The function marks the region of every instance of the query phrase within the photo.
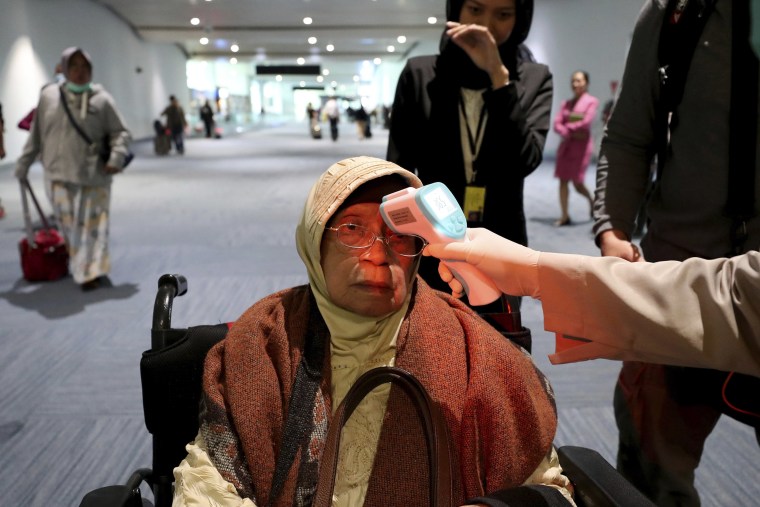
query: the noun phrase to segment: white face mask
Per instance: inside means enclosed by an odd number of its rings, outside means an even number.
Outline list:
[[[79,85],[74,83],[70,82],[66,82],[66,86],[68,90],[74,93],[82,93],[91,90],[91,81],[85,84]]]

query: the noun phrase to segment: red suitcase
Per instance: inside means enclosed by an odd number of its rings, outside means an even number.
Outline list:
[[[50,281],[59,279],[67,274],[69,257],[64,240],[57,229],[49,225],[29,184],[28,180],[23,180],[21,184],[22,198],[27,235],[19,241],[19,248],[23,277],[29,281]],[[43,228],[33,232],[26,196],[28,191],[43,222]]]

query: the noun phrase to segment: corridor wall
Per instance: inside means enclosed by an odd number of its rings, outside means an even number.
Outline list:
[[[52,80],[55,66],[63,49],[70,46],[80,46],[90,54],[93,60],[93,81],[102,84],[113,96],[134,138],[148,137],[153,134],[152,122],[168,103],[168,96],[173,93],[186,105],[189,99],[186,82],[185,55],[176,45],[153,43],[142,40],[131,27],[106,7],[93,0],[0,0],[0,98],[6,123],[5,140],[6,158],[0,162],[2,166],[12,165],[20,153],[28,134],[16,127],[17,122],[36,105],[41,87]]]

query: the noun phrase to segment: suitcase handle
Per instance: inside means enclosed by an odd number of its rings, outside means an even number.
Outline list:
[[[21,178],[20,182],[23,212],[27,237],[28,242],[31,247],[36,247],[36,245],[32,228],[32,222],[29,211],[27,196],[27,192],[29,193],[41,219],[41,220],[46,231],[51,228],[33,191],[30,183],[27,178]]]

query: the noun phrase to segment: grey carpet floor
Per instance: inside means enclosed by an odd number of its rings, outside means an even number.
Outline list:
[[[136,142],[137,159],[113,184],[111,242],[113,287],[83,294],[70,278],[51,283],[27,283],[21,277],[17,248],[23,227],[16,181],[7,165],[0,172],[0,195],[8,213],[0,225],[0,506],[76,506],[88,490],[125,481],[133,469],[150,464],[150,439],[143,425],[138,362],[142,351],[149,347],[149,332],[157,278],[164,273],[181,273],[189,279],[189,293],[174,302],[173,323],[178,326],[232,321],[261,296],[306,281],[305,271],[295,251],[294,230],[307,190],[319,174],[336,160],[359,154],[384,157],[388,133],[376,127],[373,139],[358,141],[353,125],[343,123],[339,141],[309,139],[306,125],[273,122],[223,140],[189,139],[184,157],[152,155],[152,142]],[[616,432],[611,405],[613,385],[620,365],[607,360],[552,367],[545,356],[552,351],[553,337],[543,331],[539,302],[525,301],[523,322],[533,330],[535,360],[551,379],[557,394],[560,421],[556,443],[593,447],[614,464]],[[704,506],[758,506],[760,490],[754,465],[760,456],[752,431],[724,417],[706,444],[705,456],[696,476]],[[558,214],[556,181],[549,161],[528,178],[525,189],[530,242],[537,249],[598,255],[590,235],[590,220],[557,230],[551,225]],[[587,208],[581,198],[571,195],[571,216],[587,217]],[[32,169],[31,179],[42,198],[41,168]],[[586,181],[593,186],[591,170]]]

